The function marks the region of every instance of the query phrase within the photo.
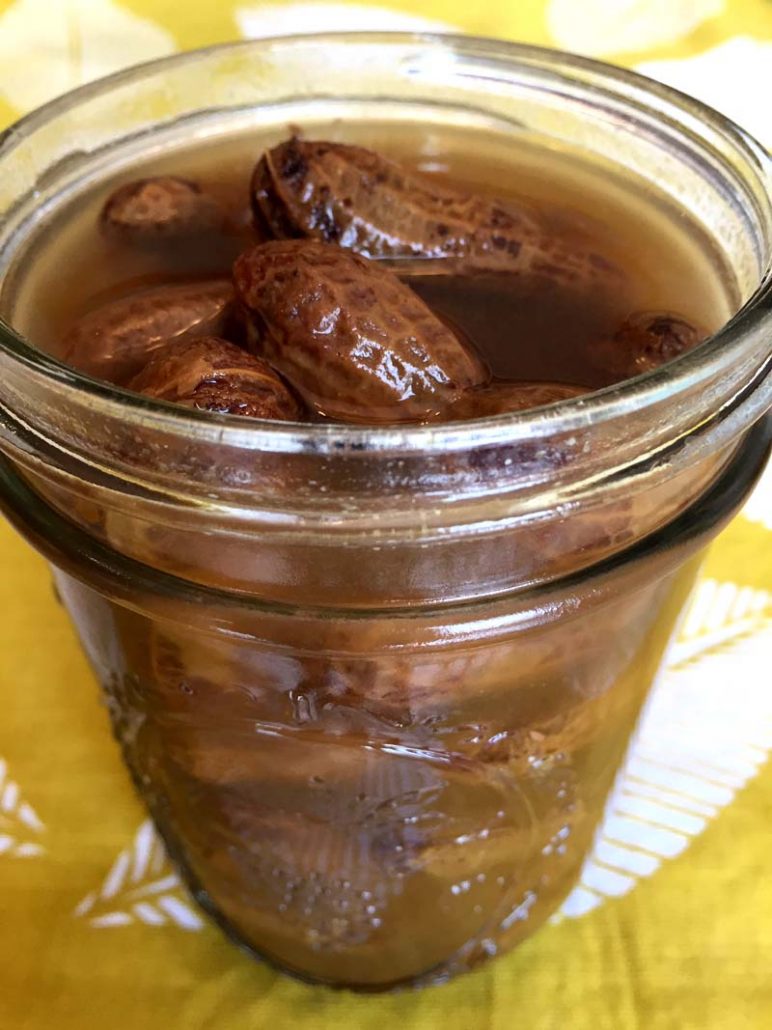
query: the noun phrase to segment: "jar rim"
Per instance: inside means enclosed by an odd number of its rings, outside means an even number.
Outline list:
[[[289,423],[248,419],[183,408],[124,390],[82,374],[32,345],[23,336],[0,319],[0,351],[63,390],[85,397],[92,413],[132,415],[144,428],[160,430],[171,437],[228,445],[239,450],[323,455],[358,451],[432,455],[569,434],[590,424],[615,421],[629,412],[656,405],[677,394],[685,394],[728,370],[746,353],[750,336],[756,341],[772,311],[772,251],[756,289],[736,314],[718,331],[695,348],[659,368],[595,392],[540,408],[454,423],[396,426]],[[754,170],[768,203],[767,221],[772,224],[772,160],[760,143],[729,119],[695,99],[631,71],[590,59],[546,48],[478,37],[416,33],[354,33],[300,34],[221,44],[145,62],[78,88],[36,109],[0,135],[0,161],[11,153],[20,140],[59,117],[71,115],[87,99],[108,94],[119,85],[220,52],[245,50],[259,52],[294,46],[413,45],[443,54],[468,56],[505,66],[536,64],[557,74],[580,74],[597,89],[610,91],[630,105],[641,107],[650,100],[688,124],[691,131],[704,132],[706,126],[730,144],[736,155]]]

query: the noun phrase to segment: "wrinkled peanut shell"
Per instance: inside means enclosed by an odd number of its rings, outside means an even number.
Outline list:
[[[278,238],[306,237],[335,243],[373,258],[453,258],[459,270],[484,269],[543,276],[568,284],[583,285],[614,280],[620,273],[599,254],[579,251],[547,233],[533,215],[510,204],[456,190],[409,171],[374,152],[356,146],[320,141],[308,141],[294,137],[264,154],[253,172],[252,191],[253,210],[258,228]]]
[[[577,397],[589,392],[587,388],[558,383],[524,382],[498,383],[483,387],[474,388],[464,391],[455,402],[442,413],[442,421],[468,420],[491,417],[500,414],[522,411],[556,403],[560,401]]]
[[[487,372],[483,364],[413,291],[388,270],[340,248],[312,241],[293,240],[261,244],[241,255],[234,265],[235,290],[250,323],[254,348],[286,376],[311,406],[328,417],[364,423],[425,419],[444,407],[466,387],[486,382]]]
[[[222,334],[229,318],[233,297],[232,286],[225,280],[211,280],[204,282],[168,285],[151,288],[105,304],[81,318],[64,338],[63,360],[77,369],[95,377],[120,385],[124,384],[141,370],[157,348],[171,339],[186,336]]]
[[[247,353],[228,341],[213,336],[173,341],[155,352],[147,365],[129,384],[129,388],[148,396],[169,401],[193,408],[228,414],[275,420],[297,420],[301,414],[300,405],[283,381],[266,362]]]
[[[600,341],[591,349],[591,359],[596,366],[606,372],[612,380],[626,379],[655,369],[698,345],[708,334],[673,313],[639,312],[630,316],[611,337]]]
[[[104,205],[100,218],[102,228],[106,235],[134,243],[155,243],[182,239],[216,229],[222,224],[224,216],[216,201],[195,182],[175,176],[157,176],[127,183],[112,193]]]

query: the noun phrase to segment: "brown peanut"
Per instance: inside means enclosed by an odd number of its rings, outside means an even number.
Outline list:
[[[124,384],[144,366],[156,349],[171,339],[184,336],[219,335],[224,331],[230,314],[233,294],[231,285],[225,280],[210,280],[203,282],[168,285],[148,289],[107,303],[82,317],[64,339],[63,360],[83,372],[119,385]]]
[[[489,417],[510,412],[517,412],[548,405],[579,396],[588,392],[586,388],[559,383],[535,382],[515,382],[511,383],[497,383],[482,387],[465,390],[442,414],[442,421],[468,420]]]
[[[413,291],[388,270],[342,248],[313,241],[289,240],[262,244],[239,256],[234,266],[235,290],[250,322],[254,347],[285,375],[311,406],[328,417],[364,423],[427,419],[446,406],[463,388],[485,382],[487,375],[484,365]]]
[[[102,209],[100,220],[103,230],[107,235],[136,243],[153,243],[182,239],[218,228],[222,224],[224,216],[216,201],[195,182],[175,176],[159,176],[133,181],[121,186],[111,194]]]
[[[198,409],[264,419],[297,420],[301,413],[300,405],[284,382],[266,362],[247,353],[228,341],[214,337],[202,337],[189,340],[174,341],[155,352],[146,366],[129,384],[129,388],[146,395]]]
[[[668,313],[641,312],[630,315],[613,335],[598,342],[591,352],[592,362],[608,374],[611,381],[629,378],[657,368],[693,348],[707,336],[705,332],[676,315]]]
[[[449,188],[407,170],[376,153],[360,147],[294,137],[265,153],[253,172],[252,199],[256,223],[262,231],[279,238],[308,237],[338,244],[370,257],[455,259],[460,268],[491,269],[544,276],[564,283],[585,284],[612,279],[618,272],[601,255],[572,248],[547,232],[530,212],[499,201]]]

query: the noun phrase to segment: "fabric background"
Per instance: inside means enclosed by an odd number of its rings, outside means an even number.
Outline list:
[[[595,855],[559,917],[513,953],[440,989],[365,998],[296,983],[242,956],[199,916],[175,878],[121,766],[94,683],[63,611],[55,602],[45,565],[5,524],[0,529],[0,1028],[77,1030],[110,1027],[120,1030],[275,1027],[308,1030],[332,1027],[563,1030],[754,1030],[772,1025],[772,769],[767,761],[772,742],[772,486],[769,475],[743,512],[713,545],[686,621],[631,756]],[[390,0],[383,4],[147,0],[0,0],[0,125],[73,86],[131,63],[178,50],[240,37],[329,28],[449,28],[562,47],[635,66],[719,107],[768,143],[772,142],[772,2],[768,0],[480,0]]]

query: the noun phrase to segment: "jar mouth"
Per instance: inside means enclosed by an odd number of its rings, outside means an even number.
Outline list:
[[[772,250],[767,237],[758,287],[722,329],[696,347],[660,368],[590,394],[532,410],[455,423],[403,426],[281,423],[235,417],[190,409],[147,398],[86,376],[36,347],[0,319],[0,351],[61,391],[82,399],[92,414],[127,418],[168,437],[229,446],[242,451],[327,455],[361,451],[429,455],[554,437],[579,431],[591,424],[617,422],[629,413],[657,407],[679,395],[685,396],[721,378],[748,358],[749,345],[756,355],[756,381],[768,352],[763,343],[764,325],[772,313]],[[758,197],[765,199],[767,209],[758,213],[770,236],[769,196],[772,192],[772,162],[762,146],[732,121],[698,101],[637,74],[593,60],[538,47],[466,36],[397,33],[339,33],[283,37],[219,45],[147,62],[74,90],[29,114],[0,136],[0,162],[8,158],[19,144],[52,121],[74,113],[81,104],[149,74],[174,69],[213,53],[257,53],[303,45],[410,47],[439,61],[461,55],[468,61],[494,63],[502,73],[509,67],[537,65],[553,74],[557,82],[572,76],[612,97],[616,104],[632,105],[661,119],[671,119],[698,141],[717,138],[755,175]],[[712,157],[728,161],[713,148]]]

